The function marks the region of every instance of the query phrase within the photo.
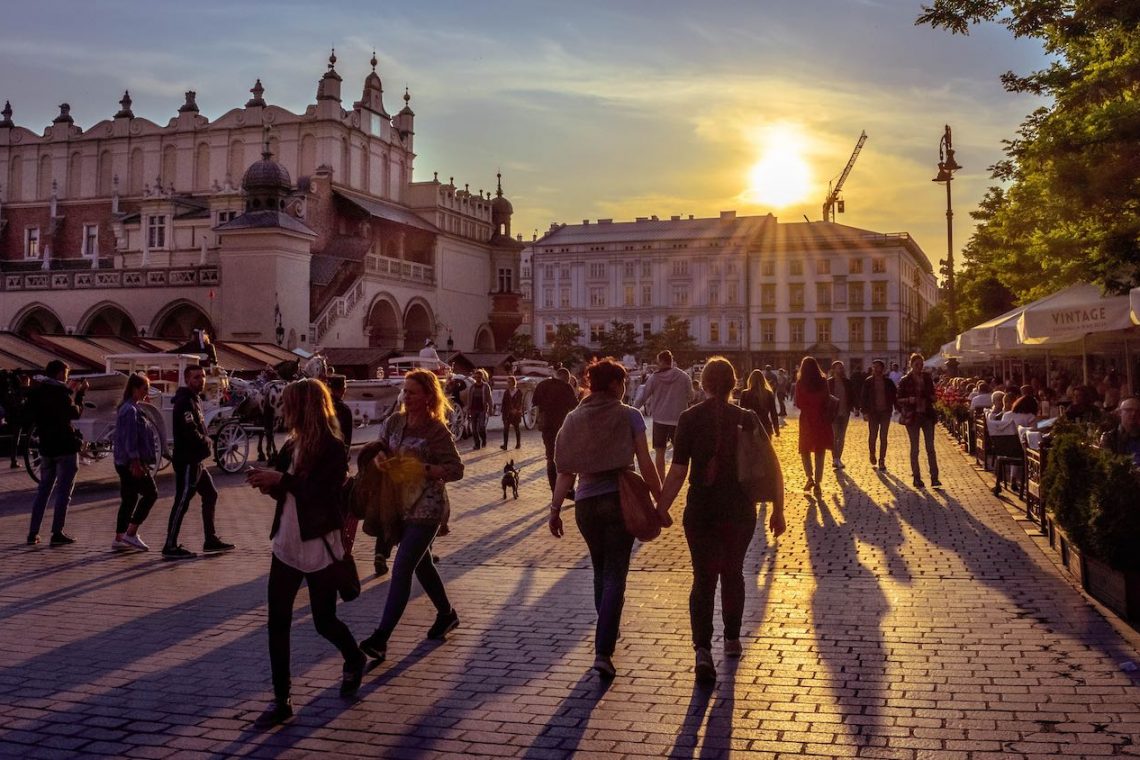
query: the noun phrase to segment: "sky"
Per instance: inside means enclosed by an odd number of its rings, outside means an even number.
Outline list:
[[[312,102],[331,47],[335,46],[346,108],[358,98],[375,49],[389,113],[398,112],[406,85],[416,114],[416,180],[449,179],[472,190],[494,190],[496,170],[515,209],[513,231],[528,240],[557,223],[650,216],[774,213],[783,222],[821,219],[823,201],[865,129],[869,137],[843,190],[847,210],[836,221],[877,232],[910,232],[936,265],[946,252],[945,187],[933,182],[944,125],[950,125],[960,170],[953,181],[956,256],[974,226],[969,214],[992,183],[988,170],[1027,114],[1045,103],[1031,96],[1006,94],[998,78],[1009,69],[1024,74],[1047,64],[1038,43],[1015,39],[1000,25],[978,26],[966,37],[914,25],[922,2],[909,0],[607,0],[390,3],[380,0],[313,3],[290,0],[147,0],[40,0],[8,6],[0,33],[0,100],[11,100],[16,123],[42,133],[65,100],[81,128],[113,115],[124,89],[130,89],[135,114],[165,125],[193,88],[203,115],[214,119],[247,101],[254,79],[261,78],[269,102],[299,113]]]

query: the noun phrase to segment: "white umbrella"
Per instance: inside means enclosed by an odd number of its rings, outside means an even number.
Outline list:
[[[1083,283],[1072,286],[1026,306],[1017,320],[1017,334],[1022,345],[1033,346],[1075,342],[1090,334],[1114,332],[1132,327],[1128,296],[1103,297],[1098,286]]]
[[[1130,291],[1130,312],[1131,320],[1136,324],[1140,325],[1140,287],[1134,288]]]
[[[1016,328],[1017,320],[1025,307],[1019,307],[984,322],[962,333],[956,338],[955,346],[958,351],[965,353],[982,353],[990,356],[1000,352],[1007,352],[1017,347],[1017,335]]]

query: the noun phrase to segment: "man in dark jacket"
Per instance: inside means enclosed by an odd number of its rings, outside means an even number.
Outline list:
[[[896,403],[900,413],[900,422],[906,426],[910,444],[910,457],[913,485],[917,489],[925,488],[919,466],[919,435],[923,437],[927,456],[932,488],[941,488],[934,439],[935,416],[935,391],[932,376],[924,370],[924,358],[922,354],[912,353],[908,362],[910,371],[899,380]]]
[[[346,377],[341,374],[333,374],[328,377],[328,385],[333,402],[334,410],[339,424],[346,449],[351,448],[353,432],[353,418],[352,411],[343,401],[346,389]]]
[[[577,405],[577,396],[570,382],[570,372],[564,368],[558,368],[554,377],[543,380],[536,386],[532,399],[532,405],[538,408],[539,424],[545,449],[548,479],[552,494],[557,474],[554,462],[554,446],[557,435],[566,417]]]
[[[49,498],[55,492],[51,544],[55,547],[74,543],[75,539],[64,532],[66,516],[78,467],[78,456],[82,443],[82,436],[72,423],[82,415],[84,393],[87,388],[86,381],[68,382],[69,366],[61,360],[52,360],[46,366],[45,375],[39,386],[30,391],[27,402],[28,415],[38,434],[41,460],[39,485],[33,504],[27,544],[34,545],[40,542],[39,531]]]
[[[1120,425],[1105,433],[1100,440],[1101,446],[1117,454],[1131,456],[1134,464],[1140,468],[1140,397],[1132,396],[1124,399],[1120,402],[1116,413],[1120,419]]]
[[[881,470],[886,470],[885,458],[887,448],[888,432],[891,418],[896,401],[896,387],[886,374],[885,362],[879,358],[872,361],[871,375],[864,381],[860,397],[860,407],[863,415],[868,423],[868,442],[871,465]],[[878,442],[878,454],[876,457],[876,438]]]
[[[857,403],[855,393],[851,379],[847,377],[844,364],[840,361],[834,361],[831,366],[828,381],[828,391],[830,395],[838,400],[835,417],[832,421],[833,433],[833,468],[838,469],[844,468],[842,457],[844,449],[846,433],[852,411],[856,409]]]
[[[168,532],[162,553],[164,560],[192,559],[197,555],[178,544],[179,533],[191,500],[196,493],[201,496],[204,533],[203,553],[210,554],[232,550],[235,546],[221,540],[216,533],[214,519],[218,494],[208,470],[202,463],[211,456],[211,447],[201,409],[200,398],[205,386],[205,373],[201,366],[188,366],[184,372],[184,386],[178,389],[174,398],[172,417],[174,440],[171,460],[175,471],[175,497],[168,523]]]

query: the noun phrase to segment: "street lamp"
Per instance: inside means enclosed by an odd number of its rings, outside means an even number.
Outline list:
[[[947,124],[940,142],[939,151],[938,174],[932,181],[938,183],[945,183],[946,188],[947,248],[947,257],[945,261],[945,281],[948,299],[947,310],[952,334],[957,334],[956,295],[954,277],[953,238],[953,215],[951,195],[951,184],[954,172],[962,168],[955,160],[951,129]]]

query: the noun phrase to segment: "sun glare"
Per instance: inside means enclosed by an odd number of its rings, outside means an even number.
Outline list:
[[[782,125],[765,130],[756,139],[761,157],[748,172],[745,200],[757,204],[775,208],[783,208],[808,199],[812,186],[811,170],[803,156],[804,140],[797,128]]]

